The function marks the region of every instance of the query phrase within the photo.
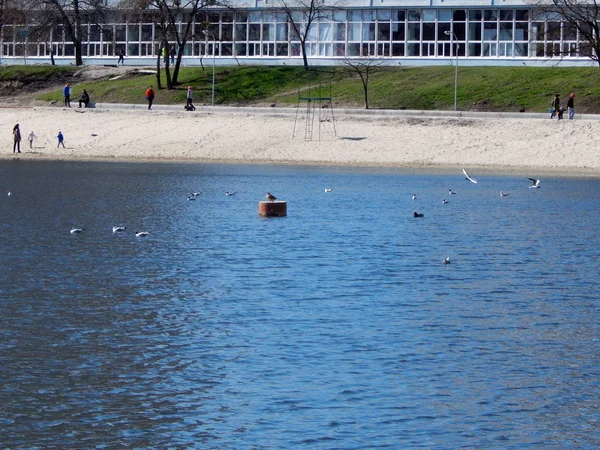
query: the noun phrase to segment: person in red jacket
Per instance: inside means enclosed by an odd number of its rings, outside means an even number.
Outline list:
[[[151,85],[147,90],[145,95],[148,102],[148,110],[151,110],[152,105],[155,95],[155,93]]]

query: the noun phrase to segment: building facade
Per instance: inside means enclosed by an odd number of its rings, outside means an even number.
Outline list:
[[[448,64],[448,59],[459,58],[462,65],[595,65],[588,55],[577,30],[555,14],[542,12],[519,0],[373,0],[355,2],[334,8],[310,26],[305,50],[311,65],[334,65],[347,58],[379,58],[391,65],[431,65]],[[244,64],[302,64],[301,47],[284,12],[274,4],[278,0],[256,0],[253,5],[239,4],[234,8],[204,10],[197,18],[191,37],[183,49],[182,65],[201,65],[204,57],[219,65]],[[154,65],[159,49],[159,34],[150,12],[128,13],[113,9],[109,23],[84,25],[83,61],[88,64],[114,63],[120,50],[124,52],[128,65]],[[34,24],[4,25],[1,35],[1,64],[48,63],[52,51],[57,64],[73,64],[74,49],[63,27],[56,27],[43,38],[31,39]],[[303,23],[303,11],[292,12],[295,23]]]

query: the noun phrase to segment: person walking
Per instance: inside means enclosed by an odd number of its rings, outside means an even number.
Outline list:
[[[13,138],[14,142],[13,147],[13,153],[21,153],[20,146],[21,139],[21,135],[20,131],[19,124],[16,124],[13,128]]]
[[[154,98],[155,98],[155,93],[151,85],[147,90],[145,95],[148,102],[148,110],[151,110]]]
[[[171,45],[170,53],[171,61],[171,65],[175,65],[175,62],[176,52],[174,44],[172,47]]]
[[[574,105],[574,94],[572,91],[569,95],[569,98],[567,102],[568,118],[568,119],[573,120],[575,112]]]
[[[556,94],[552,101],[551,106],[551,114],[550,118],[552,119],[557,115],[558,111],[560,108],[560,94]]]
[[[122,65],[124,65],[124,53],[122,49],[121,48],[118,52],[118,61],[117,65],[119,65],[119,62]]]
[[[196,109],[195,108],[193,104],[193,91],[192,86],[188,86],[186,100],[186,105],[185,109],[188,111],[193,111]]]
[[[65,107],[71,107],[70,103],[71,87],[69,83],[67,83],[63,89],[64,103]]]
[[[61,133],[63,132],[59,130],[57,137],[58,139],[58,143],[57,148],[61,147],[59,146],[62,145],[64,149],[65,148],[64,141],[64,135]]]
[[[34,148],[33,147],[33,142],[37,137],[32,130],[31,132],[28,136],[29,146],[30,144],[30,149]]]

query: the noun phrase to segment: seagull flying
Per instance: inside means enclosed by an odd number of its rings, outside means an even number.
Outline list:
[[[78,228],[72,227],[70,231],[71,234],[77,234],[82,232],[86,229],[80,228]]]
[[[127,227],[125,226],[113,226],[112,228],[112,232],[114,233],[121,232],[125,231]]]
[[[274,202],[272,201],[277,200],[277,198],[269,192],[266,193],[266,199],[270,202]]]
[[[531,189],[535,189],[539,188],[540,180],[528,177],[528,179],[532,181],[532,185],[528,187]]]
[[[503,197],[509,196],[509,194],[504,192],[505,191],[500,191],[500,196]]]
[[[455,192],[450,189],[449,188],[448,194],[451,195],[456,195],[456,192]]]
[[[477,180],[476,180],[469,176],[469,175],[464,168],[463,170],[462,170],[467,180],[471,181],[471,182],[476,184],[478,183]]]
[[[136,238],[137,237],[145,237],[151,234],[149,233],[151,232],[143,231],[139,231],[135,233]]]

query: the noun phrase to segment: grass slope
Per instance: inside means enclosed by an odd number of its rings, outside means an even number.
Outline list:
[[[579,113],[597,113],[600,109],[600,70],[596,68],[477,67],[458,67],[458,109],[476,111],[517,111],[546,112],[555,93],[560,93],[564,104],[570,91],[576,92],[576,108]],[[357,74],[349,73],[340,67],[321,68],[307,74],[301,67],[281,66],[274,67],[256,66],[237,66],[233,67],[217,67],[215,74],[215,103],[238,105],[297,105],[299,97],[331,97],[336,107],[363,108],[363,86]],[[403,67],[381,68],[371,75],[369,83],[369,102],[372,109],[452,110],[454,102],[454,66],[437,66],[433,67]],[[65,80],[70,80],[74,87],[73,99],[77,99],[82,89],[87,89],[94,102],[119,103],[145,103],[144,94],[148,86],[157,84],[155,75],[124,76],[113,80],[86,80],[77,76],[80,68],[41,66],[1,66],[0,71],[0,89],[4,92],[14,86],[28,86],[32,89],[45,87],[46,91],[38,94],[35,99],[46,101],[62,101],[61,86]],[[180,73],[178,87],[172,90],[158,89],[155,104],[184,104],[187,85],[194,86],[196,104],[211,104],[212,66],[203,67],[183,68]]]

